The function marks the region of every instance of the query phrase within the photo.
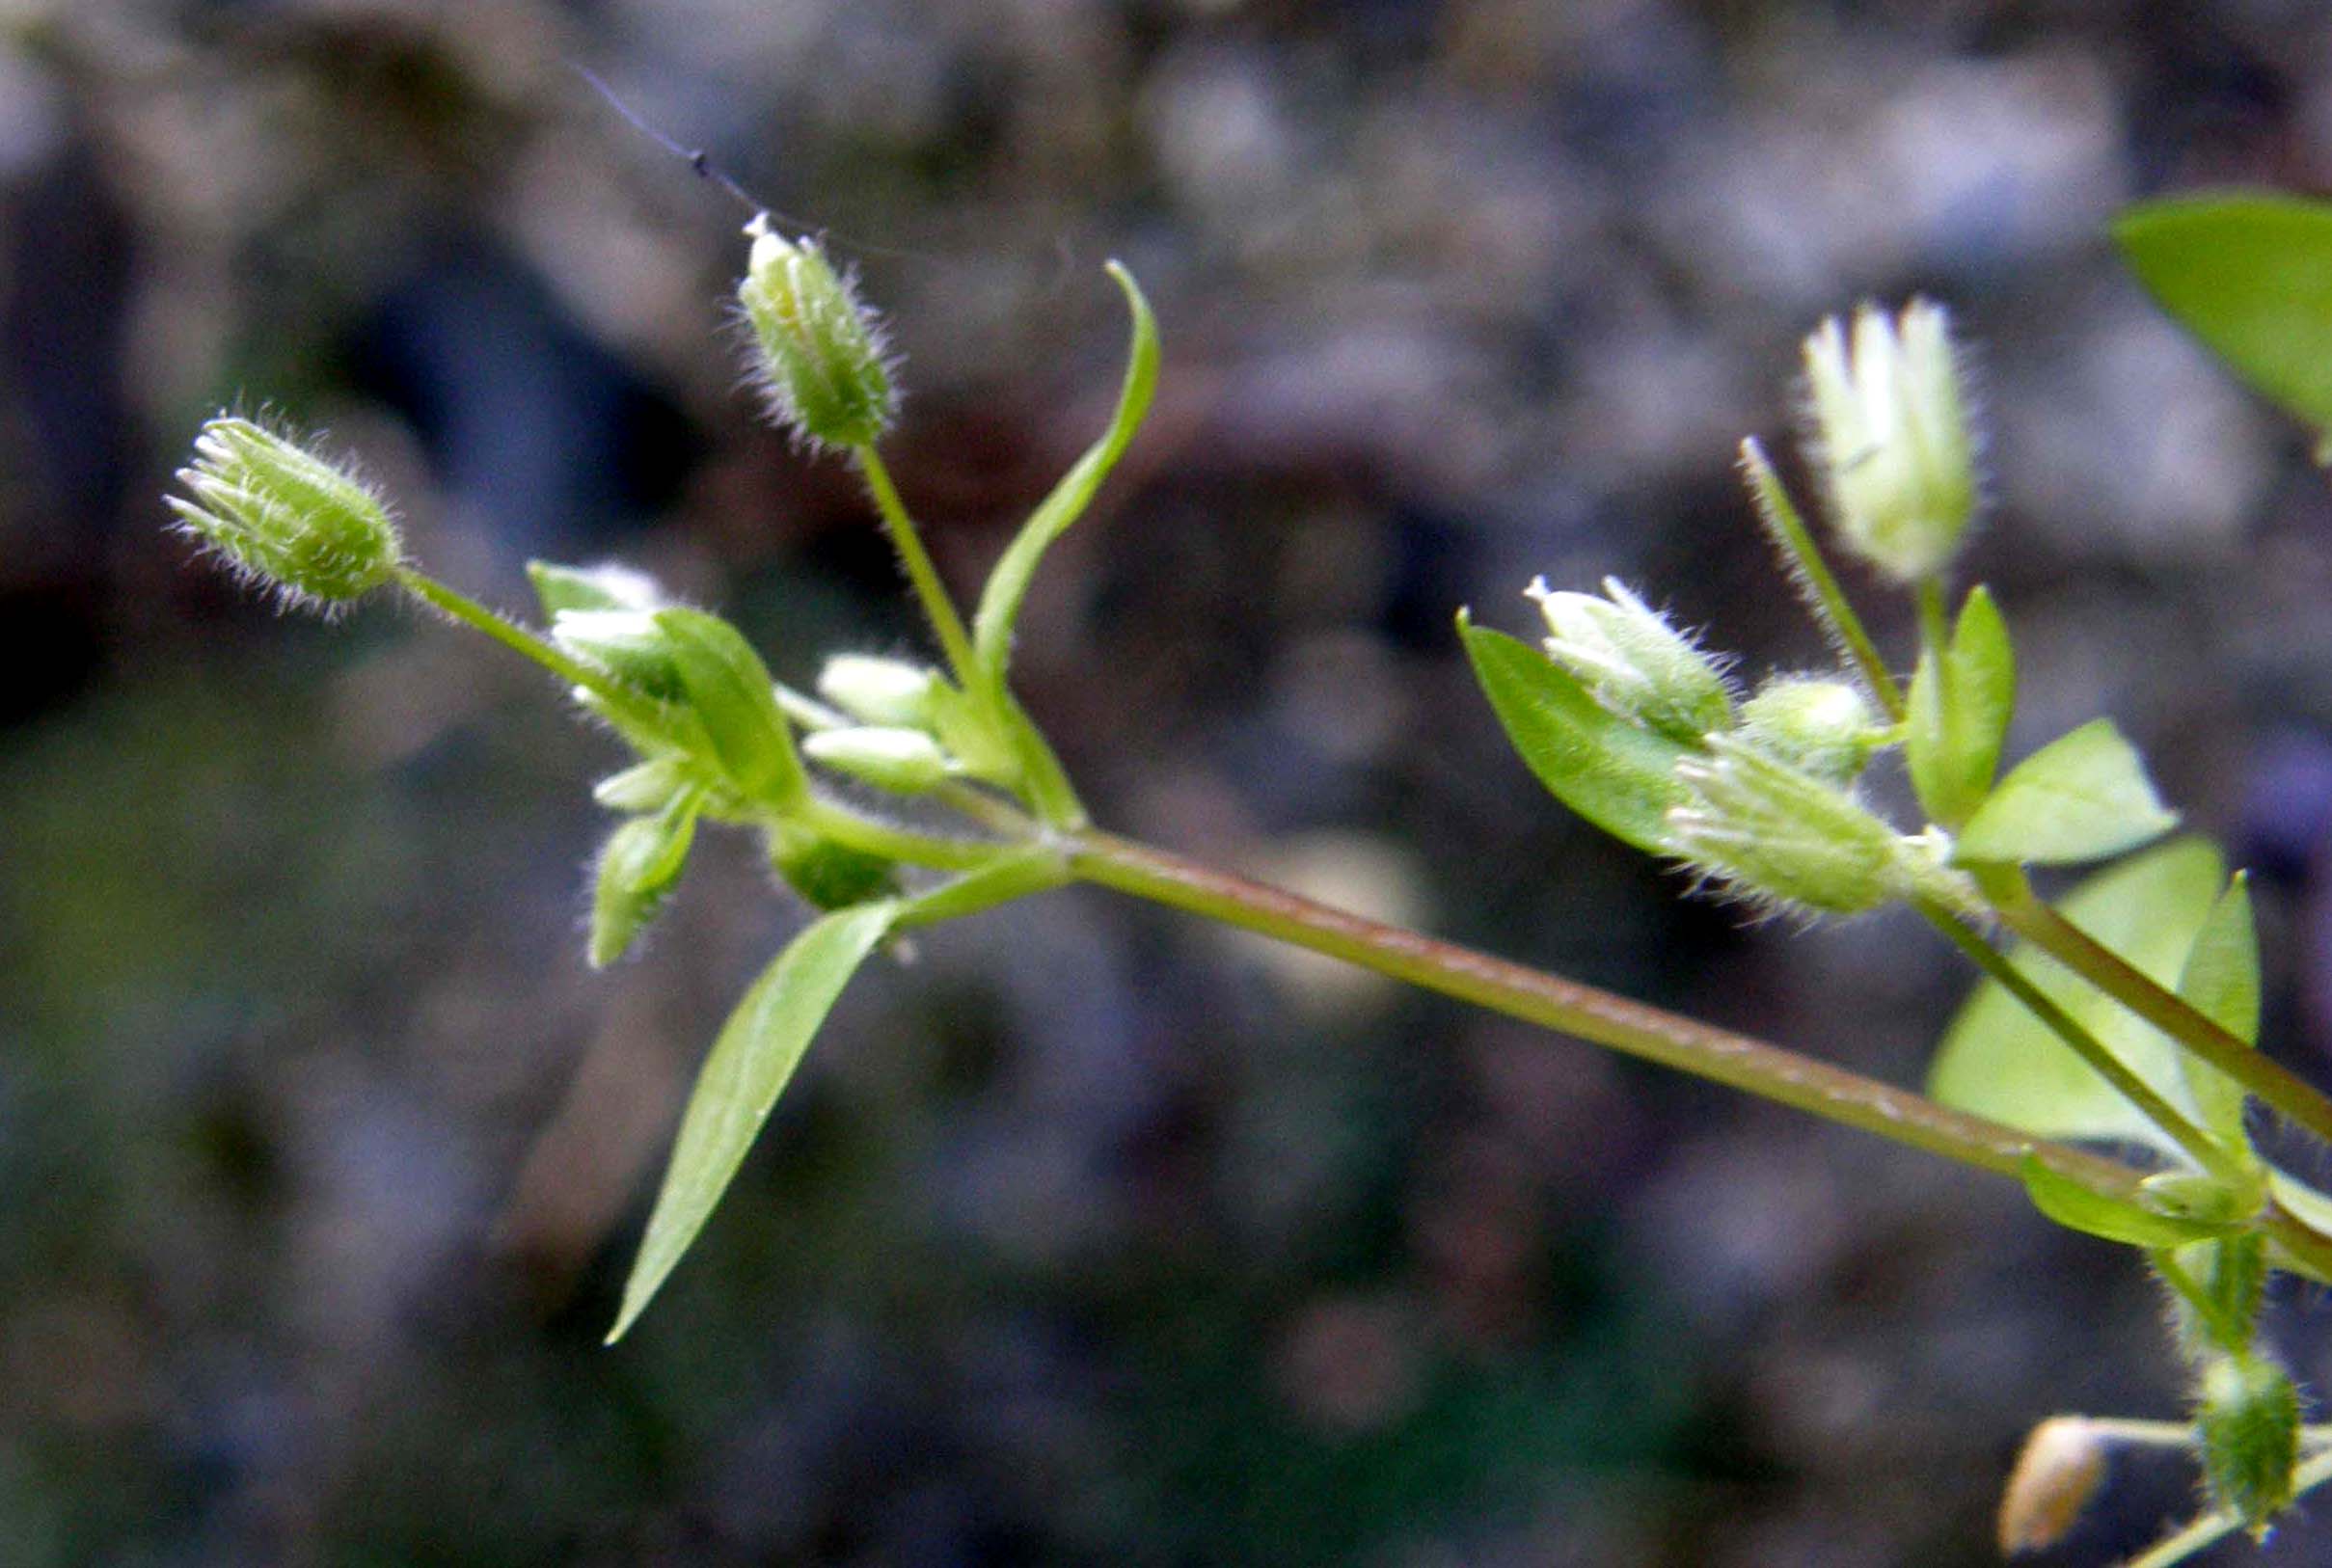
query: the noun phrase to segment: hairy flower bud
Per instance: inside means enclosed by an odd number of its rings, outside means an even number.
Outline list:
[[[195,441],[195,461],[176,474],[193,499],[166,498],[185,527],[241,571],[275,586],[293,602],[350,602],[388,581],[401,561],[400,536],[384,501],[353,473],[250,419],[222,414],[206,422]]]
[[[1844,791],[1731,735],[1709,735],[1706,754],[1689,755],[1675,763],[1675,776],[1692,798],[1667,814],[1672,850],[1695,871],[1721,880],[1750,902],[1836,913],[1866,911],[1903,893],[1910,881],[1900,836]]]
[[[1759,748],[1831,783],[1847,783],[1858,774],[1885,734],[1859,689],[1843,682],[1803,676],[1783,676],[1771,680],[1741,706],[1742,736]]]
[[[817,678],[818,690],[837,708],[867,724],[917,728],[932,723],[937,676],[932,669],[903,661],[856,654],[842,654],[829,658]]]
[[[737,298],[751,335],[752,375],[773,419],[810,443],[846,447],[872,446],[887,431],[897,401],[875,316],[857,299],[851,279],[835,270],[814,239],[789,240],[776,232],[765,212],[746,227],[753,241]]]
[[[2220,1358],[2204,1370],[2195,1428],[2211,1494],[2220,1505],[2237,1515],[2256,1536],[2264,1536],[2273,1518],[2292,1498],[2301,1422],[2297,1392],[2287,1370],[2268,1358],[2253,1352]]]
[[[653,609],[560,609],[552,618],[550,629],[553,639],[570,652],[597,663],[632,689],[662,700],[676,700],[686,691],[670,641]]]
[[[2003,1556],[2046,1549],[2061,1541],[2079,1518],[2104,1476],[2107,1445],[2092,1420],[2076,1416],[2058,1416],[2039,1423],[2028,1436],[2003,1492],[1997,1519],[1998,1543]]]
[[[1857,311],[1851,335],[1836,317],[1827,320],[1804,342],[1816,459],[1826,474],[1837,528],[1850,547],[1898,581],[1914,582],[1934,576],[1952,558],[1977,502],[1974,451],[1943,309],[1916,299],[1895,319],[1871,304]]]
[[[857,726],[808,733],[800,743],[803,753],[817,762],[882,789],[905,794],[928,792],[945,780],[949,771],[948,759],[936,741],[922,731],[898,727]]]
[[[1537,602],[1553,635],[1543,642],[1548,656],[1572,673],[1609,710],[1682,741],[1696,743],[1705,733],[1728,728],[1733,722],[1732,701],[1718,664],[1614,579],[1605,579],[1605,597],[1549,590],[1543,580],[1534,580],[1526,593]]]

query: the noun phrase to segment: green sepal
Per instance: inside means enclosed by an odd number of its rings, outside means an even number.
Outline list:
[[[649,577],[626,567],[613,565],[586,568],[536,559],[528,561],[526,569],[545,619],[555,616],[562,610],[655,609],[664,602],[661,591]]]
[[[612,1343],[629,1330],[693,1242],[733,1177],[813,1038],[852,976],[888,933],[901,906],[886,899],[827,913],[797,935],[747,990],[711,1048],[690,1097],[671,1157],[608,1342]]]
[[[1113,259],[1106,269],[1125,294],[1132,319],[1127,364],[1112,421],[1102,435],[1083,453],[1030,516],[988,578],[974,618],[973,642],[982,676],[991,689],[1001,689],[1010,657],[1013,632],[1029,585],[1044,552],[1081,515],[1136,433],[1152,400],[1158,373],[1159,346],[1153,313],[1130,272]]]
[[[2014,707],[2016,673],[2006,624],[1987,589],[1980,584],[1968,593],[1946,648],[1923,648],[1909,691],[1905,735],[1907,766],[1920,804],[1932,822],[1955,831],[1979,810],[1992,785]]]
[[[2154,202],[2129,209],[2114,225],[2114,235],[2127,261],[2160,306],[2227,364],[2239,378],[2324,436],[2332,433],[2332,204],[2264,192],[2231,192]]]
[[[692,770],[685,759],[675,754],[663,754],[641,761],[601,780],[592,790],[593,799],[607,809],[632,814],[661,811],[680,790],[691,785]]]
[[[2102,1195],[2051,1170],[2036,1157],[2027,1153],[2019,1173],[2036,1208],[2058,1225],[2103,1239],[2152,1249],[2161,1249],[2218,1236],[2239,1228],[2239,1224],[2214,1224],[2158,1214],[2137,1203]]]
[[[1533,773],[1563,803],[1606,832],[1650,853],[1670,852],[1666,816],[1691,798],[1674,773],[1676,761],[1694,752],[1671,738],[1629,722],[1599,704],[1586,689],[1538,649],[1505,634],[1473,625],[1463,610],[1456,624],[1476,675],[1515,749]]]
[[[2204,1369],[2195,1427],[2208,1483],[2216,1504],[2240,1518],[2255,1538],[2263,1538],[2275,1516],[2291,1502],[2299,1455],[2301,1418],[2297,1390],[2288,1371],[2264,1355],[2246,1353],[2220,1358]]]
[[[814,907],[830,910],[896,894],[900,886],[898,869],[890,860],[818,835],[813,830],[781,821],[769,831],[767,844],[771,864],[796,892]]]
[[[2179,819],[2161,803],[2136,751],[2108,719],[2100,718],[2073,731],[2024,760],[2005,777],[1970,818],[1957,840],[1953,859],[1960,864],[2007,863],[2067,864],[2104,858],[2133,848],[2171,829]]]
[[[806,790],[806,780],[766,665],[739,632],[724,620],[689,608],[670,608],[656,612],[655,621],[665,634],[691,707],[703,725],[716,758],[737,792],[745,798],[783,803],[798,799]]]
[[[697,820],[696,801],[691,794],[674,796],[662,811],[630,819],[614,828],[603,847],[597,865],[587,956],[592,968],[604,968],[618,960],[661,908],[684,870]]]

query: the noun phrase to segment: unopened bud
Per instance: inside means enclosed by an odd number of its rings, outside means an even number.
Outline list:
[[[1741,707],[1742,736],[1759,748],[1831,783],[1846,783],[1858,775],[1885,735],[1860,690],[1843,682],[1800,676],[1772,679]]]
[[[1857,311],[1851,335],[1835,317],[1825,321],[1804,344],[1817,461],[1826,473],[1838,530],[1850,547],[1898,581],[1915,582],[1935,576],[1952,557],[1975,509],[1974,452],[1944,310],[1931,302],[1914,299],[1896,319],[1870,304]]]
[[[603,968],[616,961],[658,912],[682,874],[692,840],[696,817],[694,801],[677,798],[657,814],[633,818],[618,825],[605,843],[597,865],[587,956],[592,968]]]
[[[195,444],[195,461],[176,474],[192,498],[166,498],[185,527],[241,571],[273,585],[292,600],[336,604],[354,600],[388,581],[401,561],[401,541],[384,501],[353,473],[250,419],[223,415],[206,421]]]
[[[899,660],[845,653],[829,658],[816,680],[821,695],[852,716],[867,724],[919,728],[931,722],[935,701],[936,671]]]
[[[555,615],[564,610],[617,609],[655,610],[672,602],[652,577],[632,567],[611,561],[582,568],[539,560],[530,560],[526,568],[545,615]]]
[[[2104,1476],[2107,1446],[2093,1422],[2081,1417],[2059,1416],[2041,1422],[2028,1436],[2003,1492],[1997,1521],[1999,1548],[2004,1555],[2046,1549],[2061,1541],[2077,1521]]]
[[[875,316],[857,299],[851,279],[835,270],[814,239],[789,240],[777,233],[765,212],[746,227],[753,241],[738,298],[752,338],[752,375],[773,419],[811,443],[849,447],[873,445],[888,429],[897,401]]]
[[[1679,758],[1673,774],[1691,796],[1667,816],[1670,849],[1694,869],[1752,902],[1835,913],[1866,911],[1903,893],[1909,884],[1907,855],[1898,834],[1845,791],[1730,736],[1719,734],[1707,738],[1707,752]]]
[[[654,611],[645,609],[561,609],[553,616],[550,627],[552,638],[568,651],[594,662],[629,687],[661,700],[674,700],[686,691],[670,640]]]
[[[770,830],[767,846],[772,865],[790,886],[816,908],[836,909],[898,892],[899,880],[896,865],[887,860],[831,840],[792,823],[781,823]]]
[[[882,789],[905,795],[931,791],[949,776],[948,759],[936,741],[922,731],[896,727],[857,726],[810,733],[801,739],[802,753],[817,762]]]
[[[1607,709],[1679,740],[1696,743],[1707,732],[1728,728],[1734,720],[1731,698],[1717,663],[1614,579],[1604,580],[1605,597],[1551,590],[1538,579],[1525,592],[1538,603],[1553,635],[1543,644],[1550,658],[1575,675]]]
[[[2298,1456],[2301,1420],[2297,1392],[2287,1370],[2258,1353],[2243,1353],[2215,1360],[2205,1371],[2195,1425],[2210,1492],[2219,1505],[2237,1516],[2255,1536],[2264,1537],[2274,1516],[2291,1500]]]

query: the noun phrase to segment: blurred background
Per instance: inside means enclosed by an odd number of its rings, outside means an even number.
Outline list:
[[[2332,1074],[2332,504],[2301,441],[2155,315],[2108,253],[2102,226],[2129,199],[2219,181],[2332,186],[2332,19],[2302,3],[1100,0],[501,0],[488,4],[3,0],[0,59],[0,1561],[11,1563],[760,1563],[1980,1564],[2015,1447],[2051,1411],[2175,1416],[2181,1396],[2144,1281],[2115,1249],[2046,1227],[2010,1185],[1093,891],[1068,891],[944,930],[854,987],[700,1246],[623,1347],[599,1348],[689,1075],[733,998],[798,921],[742,842],[711,841],[644,954],[601,976],[582,961],[583,871],[605,823],[586,787],[623,760],[529,667],[416,614],[369,604],[335,627],[278,615],[165,535],[160,495],[203,415],[265,402],[365,457],[440,576],[516,608],[528,556],[629,560],[738,619],[794,680],[832,650],[912,650],[912,612],[847,475],[752,421],[723,322],[745,215],[593,95],[576,64],[834,245],[890,316],[910,393],[890,457],[962,593],[1107,414],[1125,331],[1101,260],[1125,257],[1159,308],[1168,358],[1157,412],[1098,507],[1050,558],[1023,626],[1022,689],[1109,826],[1911,1082],[1968,976],[1915,925],[1753,926],[1564,815],[1507,752],[1453,645],[1452,611],[1526,632],[1525,582],[1626,578],[1760,672],[1823,657],[1763,554],[1729,465],[1742,434],[1788,435],[1796,342],[1823,312],[1925,289],[1958,311],[1985,390],[1993,510],[1968,564],[2002,591],[2024,662],[2018,750],[2103,710],[2144,744],[2168,794],[2258,872],[2273,1051]],[[2128,1462],[2055,1563],[2107,1563],[2192,1503],[2170,1460]],[[2291,1299],[2278,1330],[2310,1376],[2328,1373],[2322,1302]],[[2332,1527],[2299,1523],[2264,1560],[2325,1561]],[[1896,651],[1908,615],[1857,580]]]

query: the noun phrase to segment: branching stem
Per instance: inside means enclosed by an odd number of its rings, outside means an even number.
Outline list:
[[[1923,1096],[1776,1046],[1409,931],[1381,924],[1097,831],[1085,831],[1070,840],[1070,869],[1083,879],[1342,960],[1395,979],[1701,1077],[1980,1169],[2016,1176],[2027,1154],[2095,1193],[2128,1201],[2144,1174],[2127,1164],[1950,1109]]]

